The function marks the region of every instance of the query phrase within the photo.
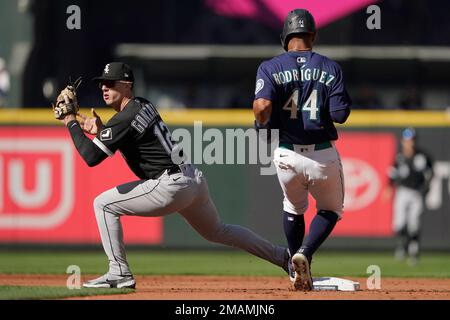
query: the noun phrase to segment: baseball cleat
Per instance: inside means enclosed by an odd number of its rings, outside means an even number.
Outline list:
[[[134,276],[124,276],[118,279],[113,279],[115,280],[108,279],[108,274],[106,274],[98,278],[88,281],[82,285],[84,286],[82,287],[89,288],[128,288],[135,289],[136,283],[133,277]]]
[[[286,248],[285,257],[285,265],[282,267],[284,271],[288,274],[290,281],[293,282],[295,281],[295,272],[292,265],[292,258],[288,248],[287,250]]]
[[[313,287],[313,283],[310,271],[310,267],[309,262],[306,256],[300,253],[296,253],[292,258],[292,262],[293,268],[295,272],[295,278],[293,283],[295,290],[302,291],[311,291]]]
[[[292,258],[289,258],[288,265],[288,272],[289,278],[292,283],[294,283],[296,278],[296,273],[293,266],[292,262]]]

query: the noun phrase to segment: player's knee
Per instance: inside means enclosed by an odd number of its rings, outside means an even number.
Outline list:
[[[317,213],[317,214],[322,216],[328,220],[335,220],[336,222],[341,219],[341,214],[340,214],[337,212],[329,210],[319,210]]]
[[[102,212],[106,204],[105,198],[103,194],[99,194],[95,199],[94,198],[93,205],[95,212]]]
[[[308,207],[307,204],[301,203],[297,205],[293,204],[293,203],[288,201],[284,201],[283,208],[283,210],[289,213],[297,215],[302,215],[306,212]]]
[[[106,213],[114,215],[118,215],[118,213],[114,211],[114,207],[112,205],[111,207],[111,202],[108,198],[103,195],[105,194],[101,194],[94,199],[94,209],[96,217],[99,218],[103,216]]]

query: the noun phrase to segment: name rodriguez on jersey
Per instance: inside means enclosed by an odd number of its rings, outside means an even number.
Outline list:
[[[319,81],[317,82],[327,85],[325,86],[330,86],[334,81],[336,77],[329,73],[318,68],[302,68],[298,69],[293,69],[271,74],[274,80],[277,85],[282,85],[294,81],[304,82],[307,81]]]

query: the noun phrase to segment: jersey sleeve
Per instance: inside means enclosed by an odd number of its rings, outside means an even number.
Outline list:
[[[395,183],[398,178],[398,170],[399,162],[398,155],[396,155],[394,160],[392,164],[388,169],[388,176],[390,185],[396,184]]]
[[[112,156],[128,139],[131,135],[131,127],[130,122],[125,119],[121,119],[113,117],[102,129],[92,141],[105,153],[109,156]]]
[[[255,91],[255,100],[261,98],[273,101],[275,100],[276,92],[276,86],[274,82],[268,69],[267,62],[263,62],[259,67],[257,71]]]
[[[351,99],[346,89],[342,72],[340,66],[336,64],[334,69],[335,71],[335,80],[332,84],[329,99],[329,104],[330,112],[345,109],[350,108],[352,103]]]
[[[425,154],[426,160],[426,168],[424,174],[426,184],[429,184],[434,174],[433,165],[433,159],[427,154]]]

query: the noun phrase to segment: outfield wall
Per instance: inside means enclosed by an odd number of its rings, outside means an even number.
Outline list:
[[[135,179],[119,156],[108,159],[95,168],[87,167],[74,148],[66,129],[53,119],[48,110],[0,110],[0,243],[36,243],[87,244],[100,242],[91,205],[95,196],[116,185]],[[426,201],[427,210],[423,218],[423,244],[426,249],[450,249],[450,207],[449,200],[450,152],[445,143],[450,140],[450,120],[444,112],[354,111],[346,125],[339,126],[340,138],[337,143],[343,162],[346,194],[344,217],[333,232],[334,240],[326,243],[327,248],[387,248],[392,246],[392,199],[383,199],[382,194],[387,182],[386,172],[395,154],[401,129],[407,126],[416,126],[420,139],[418,144],[428,151],[436,161],[434,166],[436,174]],[[245,225],[276,243],[284,243],[280,214],[282,210],[282,194],[275,175],[261,175],[261,166],[256,164],[203,164],[198,165],[207,177],[211,194],[225,222]],[[227,130],[241,129],[246,130],[253,124],[251,110],[186,110],[182,111],[163,111],[162,116],[173,132],[185,127],[194,139],[193,145],[200,141],[204,153],[214,140],[206,137],[209,128],[218,128],[211,134],[227,139]],[[126,243],[131,244],[144,244],[167,247],[209,247],[209,243],[200,238],[178,214],[162,218],[127,217],[123,218]],[[315,212],[315,201],[310,198],[310,207],[306,215],[306,221],[310,221]],[[99,113],[105,120],[112,116],[112,111],[100,109]],[[201,132],[193,127],[194,121],[202,121]],[[227,152],[223,149],[222,162],[227,163]]]

